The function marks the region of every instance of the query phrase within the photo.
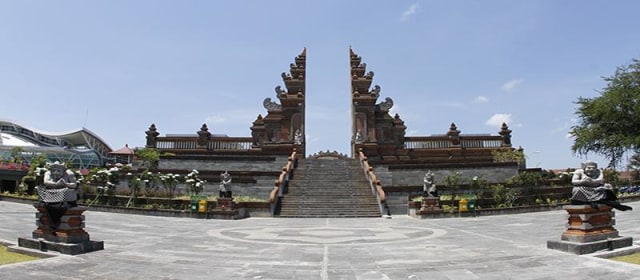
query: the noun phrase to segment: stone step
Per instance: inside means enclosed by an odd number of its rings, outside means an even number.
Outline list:
[[[317,214],[324,213],[322,214],[335,213],[375,213],[380,214],[378,209],[342,209],[322,208],[314,208],[310,209],[291,209],[287,211],[281,211],[280,213],[281,215],[292,214]]]
[[[338,203],[342,201],[366,201],[377,202],[374,197],[360,196],[351,196],[347,197],[341,196],[334,196],[320,197],[300,196],[287,196],[281,201],[314,201],[333,202]]]
[[[366,202],[360,202],[338,203],[333,203],[326,201],[297,201],[291,202],[286,203],[282,202],[281,205],[284,209],[291,208],[328,208],[328,207],[337,209],[341,209],[346,208],[351,209],[359,207],[374,207],[378,208],[378,203]]]
[[[377,207],[357,208],[350,208],[352,209],[345,208],[341,209],[333,208],[324,207],[326,208],[292,208],[285,211],[281,211],[280,213],[289,213],[318,212],[330,213],[338,212],[336,213],[346,212],[350,212],[354,213],[359,212],[378,212],[379,214],[379,208]]]
[[[300,161],[298,167],[289,183],[288,192],[281,202],[280,217],[297,217],[301,218],[314,217],[381,217],[379,205],[363,172],[358,161],[353,159],[343,160],[328,160],[306,159]]]
[[[324,197],[329,196],[337,198],[343,197],[347,198],[351,196],[357,196],[372,197],[372,199],[374,195],[370,189],[363,190],[347,189],[340,190],[290,190],[284,195],[292,197],[296,196],[317,197]]]
[[[379,214],[366,214],[368,215],[360,214],[340,214],[334,215],[314,214],[295,214],[291,215],[282,215],[278,217],[283,218],[374,218],[381,217],[381,215]]]

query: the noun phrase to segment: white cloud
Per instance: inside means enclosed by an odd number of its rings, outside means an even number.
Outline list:
[[[458,102],[444,102],[440,104],[444,107],[459,108],[463,108],[466,106],[462,103]]]
[[[514,90],[516,86],[520,85],[523,81],[522,79],[513,79],[503,84],[501,88],[502,88],[503,91],[510,92]]]
[[[218,124],[223,123],[227,120],[224,117],[216,115],[217,116],[208,116],[205,120],[206,123],[214,123]]]
[[[419,131],[417,130],[410,130],[408,131],[407,131],[406,135],[409,136],[417,136]]]
[[[500,128],[503,122],[504,123],[508,124],[513,121],[512,120],[512,114],[495,114],[485,122],[485,124],[491,126],[495,127]]]
[[[488,102],[488,98],[484,96],[477,96],[474,101],[477,103],[484,103]]]
[[[413,4],[406,10],[402,13],[401,20],[404,21],[406,20],[414,14],[416,13],[419,7],[420,6],[416,3],[414,4]]]

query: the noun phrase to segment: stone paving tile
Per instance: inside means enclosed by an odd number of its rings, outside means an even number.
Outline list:
[[[405,216],[395,216],[391,219],[328,219],[324,218],[306,219],[252,218],[232,221],[143,216],[86,211],[87,230],[93,240],[105,241],[105,250],[74,256],[59,256],[32,262],[0,266],[0,279],[282,279],[575,279],[640,279],[640,266],[602,259],[589,255],[579,256],[545,248],[547,240],[559,240],[567,218],[563,210],[512,215],[421,220]],[[18,237],[28,237],[34,228],[35,212],[32,206],[0,201],[0,239],[15,243]],[[640,242],[640,216],[631,212],[617,212],[617,228],[622,236],[630,236]],[[640,210],[640,201],[629,204]]]

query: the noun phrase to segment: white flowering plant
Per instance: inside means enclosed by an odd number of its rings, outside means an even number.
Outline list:
[[[149,197],[153,196],[157,193],[159,186],[160,179],[159,178],[160,173],[156,174],[147,170],[145,170],[140,176],[141,183],[144,187],[145,195]]]
[[[166,193],[169,198],[173,198],[175,194],[176,190],[181,178],[181,176],[177,174],[169,173],[167,174],[163,174],[159,175],[159,178]]]
[[[187,187],[188,192],[193,195],[197,195],[202,192],[207,181],[200,178],[199,177],[199,173],[198,171],[194,169],[189,173],[185,176],[185,183]]]

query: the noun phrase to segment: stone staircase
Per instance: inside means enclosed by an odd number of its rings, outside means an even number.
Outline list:
[[[358,160],[333,158],[327,159],[312,159],[308,158],[300,160],[293,177],[289,182],[288,192],[282,199],[279,217],[305,218],[320,217],[381,217],[379,205],[376,198],[371,189]]]

